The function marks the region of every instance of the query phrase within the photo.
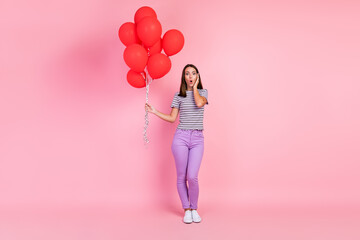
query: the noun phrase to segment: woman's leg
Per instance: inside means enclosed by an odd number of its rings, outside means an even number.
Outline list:
[[[189,150],[187,145],[185,139],[186,136],[181,136],[181,134],[175,134],[171,149],[174,157],[175,161],[177,176],[177,188],[180,199],[182,203],[182,208],[186,209],[190,208],[189,198],[187,185],[186,184],[186,174],[188,162],[188,156]]]
[[[200,167],[203,155],[204,149],[204,143],[202,134],[198,136],[193,134],[192,138],[192,141],[191,148],[189,151],[189,156],[187,174],[187,179],[189,184],[189,188],[190,208],[193,209],[197,209],[198,207],[199,188],[198,179],[198,174]]]

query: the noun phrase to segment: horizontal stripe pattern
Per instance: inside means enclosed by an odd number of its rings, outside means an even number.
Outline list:
[[[175,93],[171,106],[179,109],[180,115],[178,129],[194,129],[203,130],[203,122],[204,110],[204,106],[200,108],[196,106],[195,100],[194,98],[193,91],[186,91],[186,97],[178,96],[179,92]],[[208,100],[208,93],[207,89],[198,89],[200,96],[204,96]]]

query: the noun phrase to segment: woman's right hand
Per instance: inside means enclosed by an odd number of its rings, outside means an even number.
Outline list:
[[[145,111],[147,111],[151,113],[155,113],[156,111],[156,109],[151,105],[147,103],[145,103]]]

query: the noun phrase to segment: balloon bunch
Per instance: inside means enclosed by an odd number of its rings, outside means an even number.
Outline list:
[[[134,18],[134,22],[127,22],[121,25],[118,32],[120,40],[126,47],[123,54],[124,61],[130,69],[127,74],[127,82],[132,86],[136,88],[141,88],[146,87],[146,102],[148,102],[148,96],[149,86],[153,78],[154,79],[158,79],[166,75],[171,70],[171,62],[169,57],[178,53],[184,47],[184,36],[179,30],[173,29],[167,31],[161,39],[162,28],[156,13],[151,7],[143,6],[136,11]],[[144,139],[147,144],[149,142],[146,136],[146,131],[148,124],[148,113],[146,112],[145,116]],[[164,50],[165,54],[161,52]]]

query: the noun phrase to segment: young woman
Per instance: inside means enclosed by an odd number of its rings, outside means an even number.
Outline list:
[[[164,120],[173,123],[175,121],[180,111],[180,116],[179,123],[175,132],[171,148],[175,161],[177,176],[177,189],[183,207],[185,211],[185,215],[183,219],[184,223],[200,222],[201,218],[197,212],[199,191],[198,178],[198,174],[203,155],[204,147],[203,123],[204,105],[208,103],[208,94],[207,90],[203,88],[200,75],[198,70],[193,64],[188,64],[183,68],[180,89],[180,91],[175,93],[171,106],[172,108],[170,115],[165,114],[158,111],[150,104],[146,104],[144,109]],[[189,186],[187,188],[186,180]]]

